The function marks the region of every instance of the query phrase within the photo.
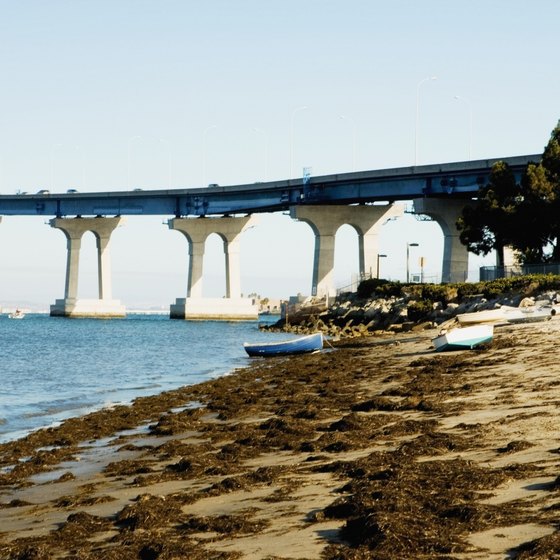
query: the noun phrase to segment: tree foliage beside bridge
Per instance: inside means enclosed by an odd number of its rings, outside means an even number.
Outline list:
[[[527,264],[551,262],[560,262],[560,120],[552,132],[540,162],[528,163],[519,183],[506,162],[498,162],[493,166],[488,184],[480,188],[476,202],[465,208],[457,224],[461,241],[472,252],[479,255],[485,255],[496,249],[499,261],[503,263],[503,250],[507,245],[517,251],[520,261]]]

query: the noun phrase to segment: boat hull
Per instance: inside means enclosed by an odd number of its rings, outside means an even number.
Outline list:
[[[551,318],[555,313],[554,308],[542,307],[516,307],[502,306],[501,308],[456,315],[458,322],[463,325],[473,325],[485,323],[496,323],[500,322],[517,323],[545,321]]]
[[[492,341],[493,337],[493,325],[478,325],[474,326],[454,329],[435,338],[432,342],[437,352],[465,349],[471,349],[481,345]]]
[[[539,322],[549,320],[552,318],[552,310],[548,308],[537,309],[525,308],[505,313],[505,319],[510,323],[522,323]]]
[[[460,324],[471,325],[475,324],[497,322],[505,320],[505,310],[501,308],[496,309],[486,310],[461,314],[457,315],[457,319]]]
[[[323,346],[323,337],[321,333],[317,333],[299,338],[286,341],[270,343],[244,343],[244,348],[248,355],[252,357],[266,357],[286,355],[300,354],[313,352],[321,350]]]

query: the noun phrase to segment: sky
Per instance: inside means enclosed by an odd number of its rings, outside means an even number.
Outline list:
[[[560,114],[560,74],[557,70],[557,23],[560,19],[560,4],[555,0],[472,0],[468,2],[449,0],[155,0],[0,0],[0,193],[77,190],[81,192],[198,187],[214,182],[223,186],[299,177],[307,167],[313,175],[542,153]],[[131,217],[113,235],[111,243],[113,296],[129,307],[160,306],[164,308],[186,293],[188,250],[186,238],[166,226],[168,217]],[[64,295],[66,244],[64,234],[50,227],[45,218],[4,216],[0,225],[0,304],[48,305]],[[311,291],[313,235],[310,227],[283,214],[262,214],[258,225],[244,233],[241,243],[242,291],[278,299]],[[407,242],[420,244],[411,249],[411,271],[418,271],[418,257],[425,257],[425,278],[437,280],[441,267],[443,239],[439,225],[406,215],[380,229],[381,276],[405,280]],[[350,226],[343,226],[337,235],[335,274],[337,287],[349,285],[358,269],[357,236]],[[225,292],[223,249],[217,237],[210,237],[206,247],[204,296],[222,296]],[[94,235],[87,233],[82,245],[79,297],[97,297]],[[469,260],[469,278],[477,280],[478,265],[493,264],[493,255]]]

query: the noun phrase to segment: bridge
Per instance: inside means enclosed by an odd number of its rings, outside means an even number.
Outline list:
[[[442,267],[442,282],[465,281],[469,253],[461,244],[455,224],[462,210],[481,186],[487,183],[492,166],[499,161],[505,161],[519,179],[529,162],[539,162],[541,155],[520,156],[356,172],[231,186],[210,185],[204,188],[94,192],[51,193],[43,190],[33,194],[0,195],[0,215],[21,216],[51,216],[50,225],[62,231],[67,238],[67,265],[64,297],[51,306],[51,315],[70,316],[119,317],[127,313],[119,301],[112,299],[109,249],[111,233],[124,222],[125,216],[152,215],[169,216],[168,227],[183,234],[189,243],[189,266],[186,295],[170,306],[170,317],[185,319],[256,319],[256,307],[240,296],[239,240],[242,232],[255,222],[255,214],[290,210],[292,218],[308,223],[315,234],[315,244],[312,295],[323,296],[333,294],[334,242],[336,232],[341,225],[350,224],[358,232],[360,273],[377,273],[378,236],[381,225],[388,219],[402,215],[403,208],[399,201],[413,201],[415,213],[429,215],[438,222],[444,234],[444,251]],[[216,233],[223,239],[226,264],[226,297],[218,299],[202,298],[202,268],[205,241],[211,233]],[[96,237],[98,260],[98,300],[78,299],[78,275],[81,238],[89,230]]]
[[[176,217],[226,215],[284,211],[295,205],[305,204],[332,205],[362,204],[381,201],[411,200],[423,197],[466,198],[487,182],[492,165],[500,160],[506,162],[515,174],[520,175],[530,161],[540,161],[540,155],[529,155],[512,157],[356,172],[253,184],[225,186],[211,185],[205,188],[161,190],[82,193],[50,193],[43,191],[33,194],[0,195],[0,215],[92,216],[121,215],[167,215]]]

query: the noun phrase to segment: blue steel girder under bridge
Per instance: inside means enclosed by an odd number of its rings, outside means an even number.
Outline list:
[[[478,191],[479,187],[486,184],[493,164],[499,161],[505,161],[519,179],[528,162],[539,162],[541,155],[528,155],[502,158],[365,171],[243,185],[221,186],[214,185],[202,188],[75,193],[49,193],[0,195],[0,215],[84,216],[157,215],[168,215],[176,217],[247,214],[265,212],[283,211],[294,205],[362,204],[383,201],[411,200],[424,197],[439,198],[470,198]]]

